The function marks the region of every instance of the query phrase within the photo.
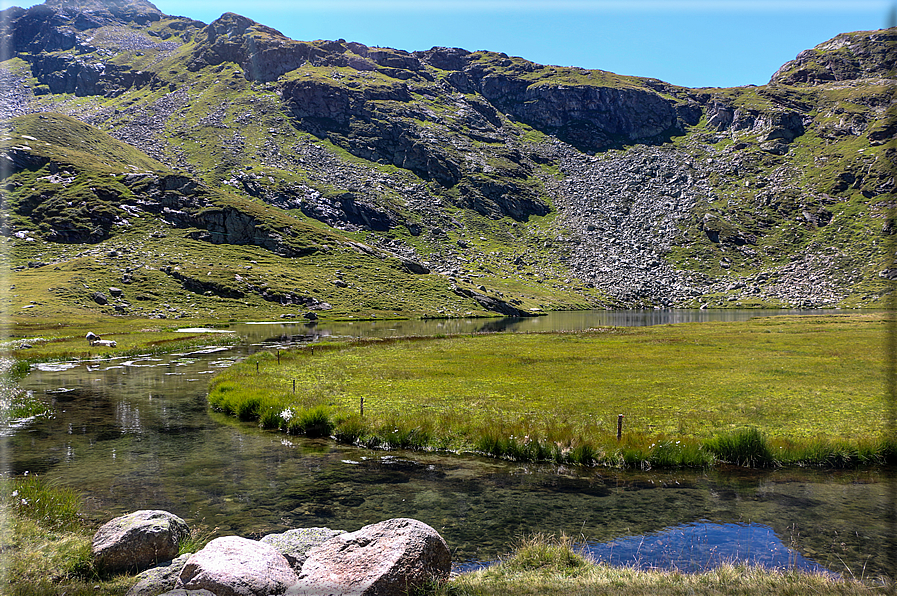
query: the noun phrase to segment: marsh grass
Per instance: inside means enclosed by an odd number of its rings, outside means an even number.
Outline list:
[[[9,352],[19,363],[32,364],[42,362],[102,358],[148,356],[176,352],[188,351],[202,347],[235,345],[243,340],[235,334],[186,334],[171,330],[147,329],[135,334],[132,322],[123,322],[118,325],[104,325],[102,330],[95,331],[103,338],[116,341],[117,345],[113,348],[90,346],[84,337],[89,329],[75,327],[57,330],[55,334],[44,337],[31,338],[27,342],[33,347],[25,349],[13,349]]]
[[[765,436],[756,428],[750,427],[711,438],[705,441],[706,448],[722,461],[740,466],[753,467],[767,467],[775,465],[776,461]]]
[[[82,504],[80,494],[71,488],[57,486],[48,483],[36,475],[27,474],[21,477],[0,480],[0,496],[7,509],[19,516],[31,519],[53,530],[68,530],[81,525],[80,513]]]
[[[515,572],[540,570],[564,574],[585,567],[588,563],[585,557],[575,551],[575,545],[572,538],[564,534],[557,537],[542,533],[532,535],[520,538],[512,546],[512,554],[503,559],[501,563],[508,571]]]
[[[206,525],[203,521],[198,524],[191,525],[189,535],[180,541],[179,546],[178,556],[197,552],[203,548],[212,540],[218,536],[218,527],[212,528]]]
[[[810,465],[847,466],[896,462],[897,444],[886,436],[882,338],[886,322],[883,314],[762,318],[742,323],[691,324],[550,334],[487,334],[438,338],[405,338],[334,343],[274,354],[260,353],[214,377],[208,398],[213,408],[267,428],[299,433],[329,434],[338,440],[370,447],[468,451],[511,460],[636,467],[708,466],[718,461],[740,466]],[[617,414],[625,414],[622,440],[616,441]]]
[[[0,551],[3,555],[3,565],[0,569],[0,593],[12,596],[63,595],[104,595],[123,594],[134,580],[125,576],[101,576],[93,566],[90,553],[93,529],[86,524],[81,514],[82,500],[75,490],[52,484],[33,474],[15,478],[5,478],[0,481],[0,520],[4,524],[0,536]]]

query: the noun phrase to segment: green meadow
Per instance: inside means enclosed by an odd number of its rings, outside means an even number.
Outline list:
[[[289,433],[325,436],[370,447],[470,451],[510,459],[646,467],[725,463],[760,466],[787,464],[844,466],[894,461],[897,450],[886,429],[885,340],[888,319],[879,313],[826,316],[761,318],[746,322],[688,324],[635,328],[606,328],[574,333],[477,335],[436,338],[412,338],[320,344],[277,354],[263,352],[218,375],[210,384],[210,405],[220,411]],[[618,414],[623,414],[622,438],[617,439]]]

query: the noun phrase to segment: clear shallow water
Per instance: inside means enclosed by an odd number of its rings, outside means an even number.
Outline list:
[[[777,567],[823,568],[837,572],[864,570],[867,575],[886,571],[885,551],[892,538],[883,518],[891,505],[892,472],[877,470],[838,472],[786,470],[763,472],[741,470],[625,472],[510,463],[475,457],[363,450],[322,440],[304,440],[263,431],[208,411],[205,387],[213,374],[261,346],[284,346],[328,335],[373,335],[472,332],[489,325],[555,325],[553,329],[576,329],[630,321],[655,321],[662,311],[608,314],[601,312],[590,319],[587,313],[511,321],[391,321],[325,325],[287,324],[232,326],[250,339],[245,346],[155,357],[97,361],[33,371],[22,384],[54,405],[55,418],[35,420],[2,442],[7,469],[16,475],[29,471],[81,489],[97,522],[140,508],[163,508],[219,533],[255,537],[293,527],[325,526],[349,531],[390,517],[411,516],[432,525],[444,535],[460,568],[495,559],[509,550],[518,536],[535,532],[564,533],[579,539],[597,557],[615,562],[664,567],[677,564],[691,570],[732,558]],[[724,311],[720,317],[751,316],[758,311]],[[714,312],[671,312],[677,320]]]

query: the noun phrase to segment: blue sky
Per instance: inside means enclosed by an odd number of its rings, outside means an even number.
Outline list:
[[[289,0],[159,0],[154,3],[165,13],[191,17],[208,23],[227,11],[239,13],[279,30],[296,40],[339,39],[408,50],[424,50],[436,45],[500,51],[541,63],[603,69],[621,74],[653,77],[689,87],[765,84],[780,65],[804,51],[842,32],[883,28],[889,25],[897,0],[625,0]],[[36,3],[0,0],[0,6],[29,6]]]

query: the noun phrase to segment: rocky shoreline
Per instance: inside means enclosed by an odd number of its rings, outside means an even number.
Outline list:
[[[92,555],[97,568],[106,573],[143,570],[126,596],[185,596],[189,594],[221,596],[323,595],[364,596],[406,596],[426,586],[447,581],[451,568],[451,554],[443,538],[430,526],[413,519],[397,518],[366,526],[353,533],[325,528],[303,528],[266,536],[257,541],[234,536],[217,537],[196,552],[178,555],[180,545],[190,537],[190,529],[184,520],[168,512],[155,510],[142,510],[109,521],[98,530],[92,541]]]

